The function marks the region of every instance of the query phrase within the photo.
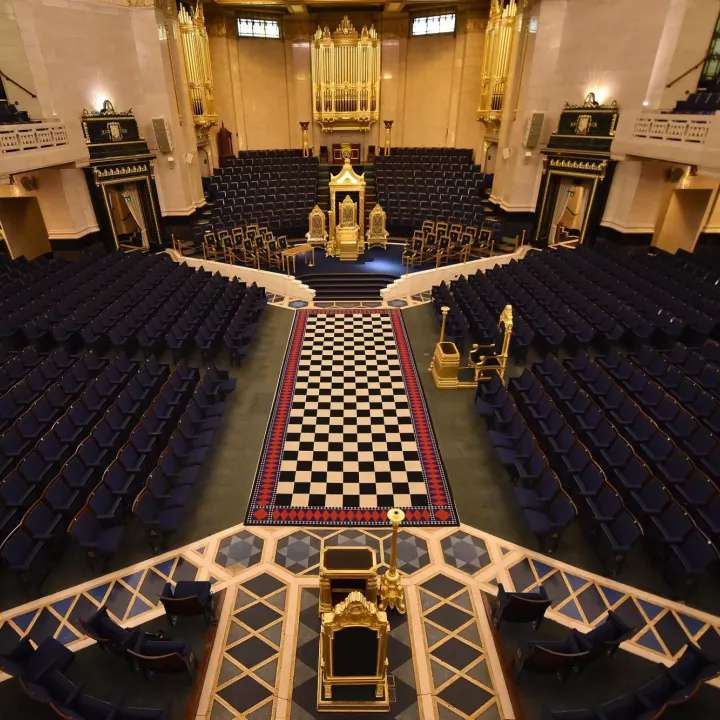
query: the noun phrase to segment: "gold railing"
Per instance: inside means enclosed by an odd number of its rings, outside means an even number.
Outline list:
[[[492,0],[485,40],[481,85],[480,101],[477,111],[478,120],[484,123],[494,130],[498,129],[501,119],[511,56],[517,10],[517,0]]]
[[[380,41],[374,28],[363,27],[359,34],[345,15],[335,33],[331,34],[328,27],[318,28],[313,39],[312,50],[313,118],[326,130],[369,130],[371,124],[379,119],[380,71]]]
[[[191,108],[196,131],[201,135],[208,133],[211,127],[217,124],[217,116],[214,105],[214,89],[208,39],[202,1],[198,0],[195,10],[191,13],[184,5],[180,5],[178,15],[181,30],[182,44]]]

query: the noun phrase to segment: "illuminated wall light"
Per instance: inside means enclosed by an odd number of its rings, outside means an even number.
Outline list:
[[[649,106],[649,102],[647,101],[643,101],[643,106]]]
[[[108,93],[105,91],[96,91],[94,97],[93,106],[97,112],[102,111],[104,102],[108,97]]]
[[[391,73],[385,73],[383,76],[383,80],[391,80],[393,77]]]

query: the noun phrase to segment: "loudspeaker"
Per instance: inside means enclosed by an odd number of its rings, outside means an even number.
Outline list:
[[[539,143],[544,121],[545,113],[534,111],[529,117],[526,125],[523,143],[525,147],[532,148],[536,147]]]
[[[174,148],[170,128],[165,119],[163,118],[153,118],[152,122],[158,150],[163,153],[168,153],[172,152]]]

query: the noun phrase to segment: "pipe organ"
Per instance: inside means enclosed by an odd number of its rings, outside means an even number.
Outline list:
[[[480,102],[477,111],[478,120],[486,124],[493,130],[497,130],[500,124],[511,56],[515,23],[518,9],[516,0],[492,0],[489,18],[486,31],[482,72]]]
[[[312,42],[312,69],[313,117],[325,131],[340,130],[355,130],[368,131],[373,122],[379,120],[380,72],[380,41],[374,27],[363,27],[359,34],[345,15],[336,31],[332,34],[327,26],[323,29],[318,27]]]
[[[183,4],[179,4],[178,16],[180,24],[183,51],[190,101],[197,136],[207,138],[210,128],[218,123],[214,105],[214,86],[210,58],[210,53],[202,0],[198,0],[195,10],[190,10]]]

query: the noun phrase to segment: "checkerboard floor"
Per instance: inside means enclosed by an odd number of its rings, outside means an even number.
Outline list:
[[[308,318],[283,453],[275,503],[279,506],[358,508],[428,506],[428,498],[390,317],[386,315],[313,315]]]
[[[325,311],[301,311],[294,326],[248,514],[247,523],[386,524],[386,510],[395,506],[409,511],[408,522],[418,524],[456,524],[455,515],[399,310]]]

